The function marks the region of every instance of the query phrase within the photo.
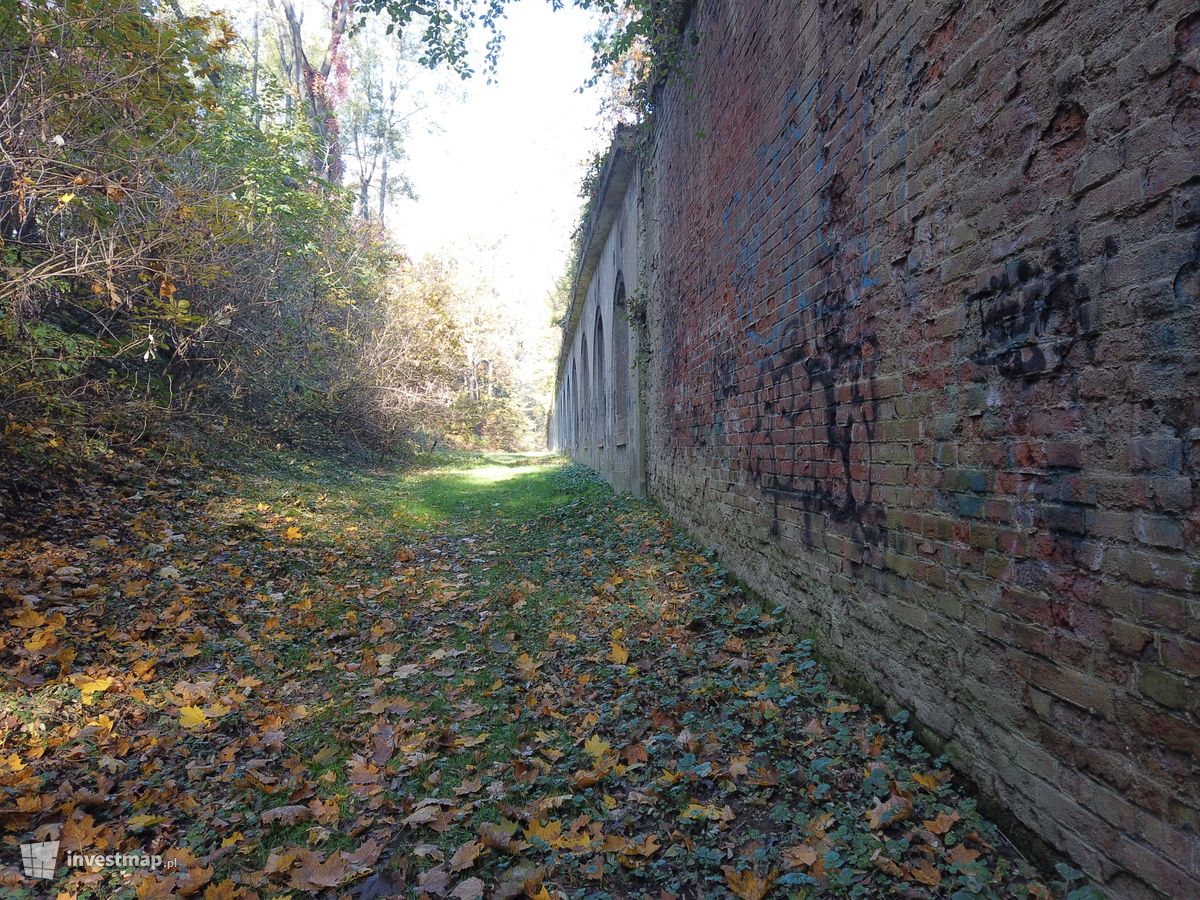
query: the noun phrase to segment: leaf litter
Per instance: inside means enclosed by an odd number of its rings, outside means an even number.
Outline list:
[[[17,867],[19,841],[58,837],[67,851],[159,853],[167,864],[158,871],[58,867],[57,897],[502,897],[1048,897],[1070,885],[1041,879],[955,785],[945,758],[933,758],[914,738],[902,713],[889,720],[839,691],[782,612],[758,605],[649,502],[616,496],[584,469],[544,457],[458,458],[422,471],[361,470],[325,461],[269,457],[239,472],[200,469],[186,480],[151,474],[88,486],[2,523],[0,643],[6,681],[0,697],[0,781],[7,855],[0,886],[15,896],[40,896]]]

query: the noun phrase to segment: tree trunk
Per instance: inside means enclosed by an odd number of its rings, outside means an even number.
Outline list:
[[[300,104],[320,144],[312,160],[312,168],[314,173],[336,184],[341,182],[344,169],[341,153],[339,127],[329,82],[349,20],[349,0],[335,0],[331,11],[329,39],[320,65],[314,68],[304,51],[301,25],[302,17],[297,14],[293,0],[270,0],[272,9],[282,13],[281,31],[289,47],[292,66],[292,78],[300,97]]]

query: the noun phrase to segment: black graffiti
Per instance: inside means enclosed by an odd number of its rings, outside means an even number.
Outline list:
[[[1035,264],[1018,257],[1010,261],[1000,274],[992,276],[987,287],[967,295],[968,313],[977,319],[978,339],[969,357],[977,364],[994,367],[1005,378],[1032,378],[1056,373],[1063,368],[1069,355],[1079,342],[1094,334],[1087,303],[1090,298],[1088,287],[1078,277],[1079,243],[1078,234],[1069,233],[1065,239],[1051,248],[1042,264]]]

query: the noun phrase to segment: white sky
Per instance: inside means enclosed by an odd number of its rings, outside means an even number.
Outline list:
[[[552,10],[547,0],[524,0],[512,6],[502,29],[506,36],[494,85],[480,73],[467,82],[454,82],[454,96],[433,98],[427,118],[437,126],[433,130],[416,123],[407,146],[409,160],[404,165],[419,199],[397,201],[389,213],[391,230],[413,256],[437,251],[457,258],[467,267],[491,278],[503,300],[542,316],[544,298],[563,271],[581,201],[577,194],[585,159],[604,144],[599,128],[599,92],[578,93],[590,73],[590,34],[596,26],[593,16],[574,9]]]

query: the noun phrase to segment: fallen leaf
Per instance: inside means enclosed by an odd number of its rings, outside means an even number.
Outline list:
[[[924,820],[923,824],[926,829],[936,835],[945,835],[960,819],[960,815],[955,811],[951,812],[941,812],[938,816],[931,820]]]
[[[471,868],[484,849],[480,841],[471,838],[456,850],[449,863],[449,872],[456,873]]]
[[[809,867],[816,863],[819,856],[815,848],[807,844],[800,844],[784,850],[783,855],[785,866],[791,868]]]
[[[198,706],[183,706],[180,711],[180,724],[183,728],[190,729],[197,729],[207,724],[209,718],[202,708]]]
[[[299,822],[308,820],[314,815],[309,807],[302,805],[286,805],[263,811],[260,821],[265,825],[280,822],[286,825],[293,825]]]
[[[918,866],[913,866],[908,870],[911,876],[921,883],[931,887],[938,887],[941,880],[941,874],[938,869],[927,862],[923,862]]]
[[[621,642],[615,640],[610,643],[609,660],[616,664],[621,665],[628,663],[629,653],[627,647]]]
[[[882,803],[877,800],[876,805],[865,813],[869,826],[875,830],[883,829],[906,819],[912,814],[913,809],[911,800],[897,795]]]
[[[769,893],[777,878],[777,873],[772,872],[765,876],[760,876],[749,870],[740,872],[733,866],[723,866],[722,870],[725,875],[725,880],[732,893],[741,900],[761,900]]]

